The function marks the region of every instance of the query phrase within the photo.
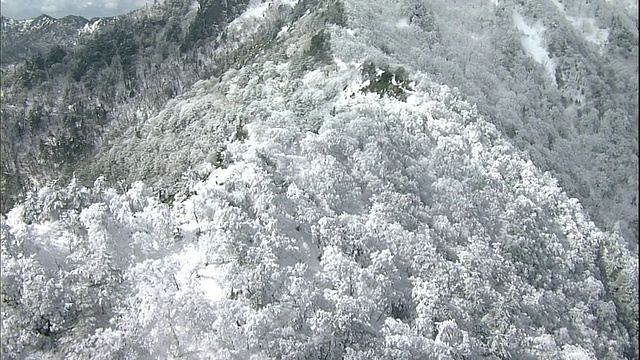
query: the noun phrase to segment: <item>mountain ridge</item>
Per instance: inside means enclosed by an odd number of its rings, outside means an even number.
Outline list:
[[[74,15],[70,15],[56,19],[45,14],[31,19],[16,20],[2,16],[1,23],[2,42],[3,44],[1,57],[3,66],[18,63],[39,53],[47,53],[54,45],[65,46],[73,44],[86,32],[94,31],[98,27],[114,21],[118,17],[97,17],[90,19]]]

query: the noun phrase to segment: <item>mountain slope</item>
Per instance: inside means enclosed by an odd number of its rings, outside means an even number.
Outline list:
[[[225,2],[226,10],[203,23],[197,19],[208,16],[208,7],[216,5],[196,6],[196,1],[169,1],[116,18],[115,22],[91,33],[78,44],[69,48],[53,47],[49,53],[37,56],[15,67],[3,67],[2,98],[2,150],[1,162],[3,175],[0,187],[6,196],[0,205],[3,211],[7,210],[28,191],[60,178],[68,180],[76,169],[82,168],[80,162],[90,160],[93,155],[102,150],[99,145],[119,136],[125,129],[132,128],[162,107],[169,99],[182,92],[197,80],[227,70],[239,56],[246,56],[247,49],[241,46],[230,49],[212,59],[213,52],[218,47],[221,28],[240,14],[246,5],[247,1]],[[202,45],[197,48],[180,49],[187,39]],[[215,28],[204,32],[204,37],[198,38],[204,25]],[[91,174],[90,184],[98,174]]]
[[[113,18],[96,18],[89,20],[79,16],[68,16],[58,19],[45,15],[33,19],[17,20],[1,17],[0,22],[0,32],[2,36],[2,46],[1,57],[3,66],[14,64],[39,54],[47,54],[53,45],[68,46],[74,44],[80,36],[88,32],[94,31],[98,28],[113,21]]]
[[[253,71],[270,78],[262,88],[273,96],[246,104],[265,116],[246,125],[246,139],[228,144],[223,165],[202,181],[192,177],[191,196],[175,199],[171,207],[161,203],[140,183],[121,196],[98,185],[92,188],[47,189],[9,214],[3,249],[25,249],[29,264],[4,252],[3,291],[19,284],[15,274],[41,273],[38,283],[22,283],[28,288],[2,318],[11,319],[2,346],[7,354],[37,354],[47,348],[64,357],[168,357],[265,358],[293,357],[316,358],[514,357],[521,358],[634,356],[633,334],[626,327],[637,315],[637,301],[624,296],[637,293],[637,259],[625,251],[620,238],[601,232],[585,218],[582,208],[559,189],[555,180],[520,157],[512,146],[470,106],[445,87],[432,84],[423,74],[415,74],[406,102],[359,91],[364,82],[359,68],[339,61],[337,68],[326,76],[321,69],[307,74],[293,93],[277,86],[290,75],[288,64],[253,65]],[[331,98],[336,106],[319,115],[323,123],[315,132],[303,131],[311,119],[290,110],[297,93]],[[29,298],[47,293],[41,300],[40,314],[27,315]],[[46,288],[62,284],[63,292],[55,294]]]
[[[541,116],[549,94],[568,94],[579,82],[558,91],[543,64],[537,64],[520,37],[516,13],[536,32],[525,11],[512,4],[508,11],[470,3],[466,10],[507,11],[494,31],[517,52],[493,64],[496,75],[479,82],[488,65],[465,60],[450,42],[454,32],[436,21],[461,14],[433,1],[415,9],[416,2],[383,3],[350,1],[278,1],[269,5],[253,2],[222,29],[209,59],[196,49],[202,72],[217,67],[216,75],[183,87],[174,99],[132,122],[122,121],[95,153],[73,169],[87,179],[106,173],[121,183],[100,177],[88,188],[77,182],[42,187],[16,206],[2,223],[3,356],[21,358],[353,358],[399,359],[418,358],[638,358],[638,258],[623,230],[604,230],[590,220],[592,211],[563,189],[561,176],[585,168],[585,163],[561,162],[562,167],[544,171],[564,152],[558,143],[573,149],[579,143],[564,116],[553,124],[512,110],[514,124],[505,123],[505,106],[487,106],[497,95],[484,100],[474,86],[493,84],[508,101],[519,88],[499,76],[521,76],[519,66],[530,66],[529,77],[520,77],[525,94],[539,97],[518,104]],[[604,152],[615,165],[630,160],[612,155],[635,144],[629,134]],[[466,93],[436,82],[462,75],[470,80]],[[625,188],[615,179],[620,196],[635,192],[632,178]],[[209,13],[187,3],[192,15]],[[235,59],[226,67],[219,59]],[[585,95],[584,103],[600,99]],[[524,136],[537,138],[529,146]]]
[[[511,1],[464,3],[452,8],[448,2],[406,1],[389,4],[347,2],[348,18],[317,1],[284,2],[269,6],[258,1],[244,14],[247,2],[229,3],[219,12],[217,2],[171,1],[121,17],[117,26],[98,31],[90,41],[67,50],[60,63],[50,69],[42,59],[31,59],[3,80],[3,137],[20,145],[3,147],[3,192],[16,194],[15,199],[6,199],[1,207],[4,212],[29,189],[37,188],[63,175],[67,181],[75,171],[87,186],[101,173],[113,184],[144,179],[125,175],[100,159],[114,143],[127,142],[131,131],[142,127],[172,98],[183,93],[196,81],[223,74],[226,70],[246,64],[261,54],[286,58],[286,51],[280,46],[287,31],[304,13],[318,14],[321,10],[326,21],[345,25],[347,20],[360,45],[336,44],[334,51],[352,51],[344,56],[400,64],[407,69],[427,72],[438,82],[459,88],[466,98],[542,169],[551,172],[570,195],[578,198],[598,225],[611,231],[618,229],[635,249],[638,242],[638,177],[637,120],[638,116],[637,21],[621,4],[597,0],[583,5],[581,1],[546,1],[534,6]],[[166,183],[173,184],[187,166],[180,165]],[[45,170],[42,163],[53,163],[52,171]],[[127,158],[129,154],[119,153],[111,157]],[[247,24],[228,26],[230,22]]]
[[[564,10],[560,11],[553,1],[535,4],[501,1],[496,5],[475,1],[452,7],[449,2],[398,2],[399,6],[355,1],[345,3],[353,17],[352,26],[363,40],[360,47],[351,51],[350,55],[371,53],[371,45],[379,50],[377,56],[389,57],[395,62],[432,74],[434,80],[457,88],[521,150],[527,152],[537,166],[552,173],[569,193],[581,201],[598,224],[611,230],[619,226],[631,244],[637,244],[638,232],[637,208],[638,200],[638,126],[638,35],[637,28],[624,10],[601,1],[588,3],[564,1]],[[566,16],[589,16],[595,26],[609,32],[604,50],[584,37],[583,28],[567,20]],[[527,45],[532,37],[518,28],[516,18],[521,18],[526,26],[542,29],[539,52],[545,52],[550,64],[538,64]],[[553,69],[553,76],[549,76],[549,68]]]

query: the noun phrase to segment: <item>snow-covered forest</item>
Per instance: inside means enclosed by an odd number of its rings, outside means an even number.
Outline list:
[[[2,229],[2,357],[21,359],[137,359],[141,358],[234,359],[638,359],[638,3],[623,1],[506,1],[339,0],[207,1],[168,0],[120,17],[78,38],[77,45],[52,44],[48,52],[2,68]]]

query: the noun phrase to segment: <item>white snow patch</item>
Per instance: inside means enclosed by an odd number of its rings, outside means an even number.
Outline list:
[[[324,72],[321,70],[315,70],[306,74],[303,78],[303,82],[306,84],[318,82],[321,82],[325,77]]]
[[[7,214],[6,223],[13,233],[31,237],[37,240],[34,242],[35,248],[29,250],[31,251],[36,250],[38,259],[44,267],[50,270],[56,270],[60,264],[64,264],[65,258],[70,254],[69,245],[71,236],[63,231],[63,227],[55,222],[46,222],[27,225],[21,219],[24,208],[20,205],[15,207]]]
[[[189,222],[184,224],[183,224],[179,227],[182,233],[183,239],[185,242],[194,241],[200,229],[200,225],[197,221],[193,220]]]
[[[38,223],[31,225],[26,225],[21,219],[23,209],[21,205],[15,207],[7,213],[6,225],[8,225],[12,232],[25,236],[29,236],[35,239],[34,246],[30,251],[35,251],[39,262],[47,269],[56,271],[60,265],[64,264],[66,258],[69,254],[69,244],[72,238],[69,234],[63,231],[63,227],[55,222],[48,222]]]
[[[53,256],[63,259],[70,253],[69,248],[69,243],[70,237],[66,236],[59,236],[59,234],[53,223],[43,223],[41,224],[34,224],[33,230],[37,235],[37,239],[48,238],[48,242],[40,244],[45,250]]]
[[[578,17],[570,16],[565,10],[564,5],[557,0],[552,0],[553,4],[563,13],[565,17],[572,25],[583,37],[586,40],[598,46],[600,54],[603,54],[606,46],[608,42],[608,38],[610,30],[607,28],[599,28],[595,19],[588,17]]]
[[[401,18],[396,22],[396,27],[399,28],[406,28],[410,26],[409,21],[409,19],[405,17]]]
[[[517,28],[525,34],[525,36],[521,37],[521,42],[527,54],[533,58],[537,62],[544,66],[546,69],[550,79],[555,85],[555,72],[556,64],[550,57],[547,49],[546,49],[543,36],[546,29],[543,24],[539,21],[531,26],[527,24],[522,16],[518,12],[514,12],[513,17],[514,23]]]
[[[219,279],[222,277],[218,268],[214,265],[208,265],[198,272],[200,283],[201,288],[207,298],[212,301],[217,301],[223,299],[225,296],[225,292],[223,288],[220,283]]]
[[[229,166],[231,167],[223,168],[219,168],[212,172],[209,178],[211,182],[212,180],[214,184],[220,186],[224,185],[224,183],[226,183],[233,173],[233,168],[234,170],[235,166]]]
[[[197,12],[200,8],[200,3],[198,1],[194,1],[190,4],[189,9],[190,11],[194,11]]]
[[[207,263],[204,253],[200,251],[194,246],[190,246],[180,253],[175,255],[177,262],[183,266],[180,269],[175,275],[177,283],[187,284],[195,277],[199,284],[202,291],[207,299],[211,301],[219,301],[225,297],[225,292],[221,283],[223,278],[222,272],[217,265],[204,265]]]
[[[562,351],[561,355],[563,360],[587,360],[594,359],[594,356],[581,347],[569,344],[567,344],[562,347]]]
[[[334,56],[334,61],[339,71],[344,71],[348,69],[350,67],[354,68],[358,68],[360,65],[359,63],[353,62],[347,63],[340,59]]]
[[[474,33],[469,33],[470,38],[475,41],[479,41],[483,38],[482,37],[480,34]]]
[[[289,30],[289,26],[287,25],[285,25],[279,32],[277,35],[277,37],[281,37],[282,36]]]
[[[289,5],[289,6],[293,7],[300,1],[298,0],[281,0],[280,3],[283,4]]]
[[[269,2],[261,3],[257,2],[259,3],[253,2],[255,3],[251,4],[239,18],[244,19],[253,18],[257,18],[262,17],[269,6],[270,4]]]
[[[595,44],[600,47],[600,52],[603,53],[604,49],[608,42],[609,30],[608,28],[602,29],[598,27],[595,19],[591,18],[573,17],[567,16],[567,18],[572,24],[582,35],[586,40]]]
[[[34,224],[32,230],[35,236],[34,239],[46,239],[46,242],[38,242],[39,249],[37,256],[41,263],[43,265],[47,268],[53,270],[65,263],[65,259],[70,253],[69,245],[71,238],[69,235],[62,232],[57,227],[55,223],[44,223],[42,224]]]
[[[189,9],[182,24],[182,27],[183,31],[186,30],[196,17],[198,12],[200,8],[200,5],[198,1],[192,1],[189,6]]]
[[[100,19],[92,23],[89,23],[85,24],[83,28],[79,30],[79,34],[91,34],[101,27],[101,24],[102,20]]]
[[[258,1],[251,1],[249,5],[245,11],[238,17],[231,22],[228,26],[228,30],[232,33],[242,31],[244,25],[250,24],[250,20],[254,19],[258,19],[264,17],[264,14],[270,5],[272,3],[268,2],[263,3]],[[254,28],[258,28],[255,25]]]

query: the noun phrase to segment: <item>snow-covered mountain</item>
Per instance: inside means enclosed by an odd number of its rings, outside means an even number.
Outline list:
[[[16,20],[4,17],[0,17],[0,31],[2,44],[0,58],[3,66],[17,63],[36,55],[48,53],[54,45],[64,46],[72,45],[77,42],[79,37],[98,28],[114,21],[114,18],[94,18],[90,20],[77,16],[72,15],[57,19],[44,14],[36,18],[21,20]]]
[[[16,74],[34,74],[27,94],[18,82],[3,88],[4,109],[3,148],[15,157],[3,164],[5,189],[30,177],[37,188],[18,201],[2,223],[2,355],[11,358],[34,358],[399,359],[464,358],[571,359],[638,358],[637,149],[637,19],[617,2],[463,2],[406,0],[389,2],[357,0],[172,1],[130,14],[64,56],[59,69],[46,73],[44,83],[27,63]],[[18,113],[34,119],[36,108],[45,125],[27,127]],[[9,147],[5,135],[14,136],[23,123],[19,144]],[[52,172],[38,170],[48,160],[59,166]],[[61,176],[56,184],[41,180]]]

